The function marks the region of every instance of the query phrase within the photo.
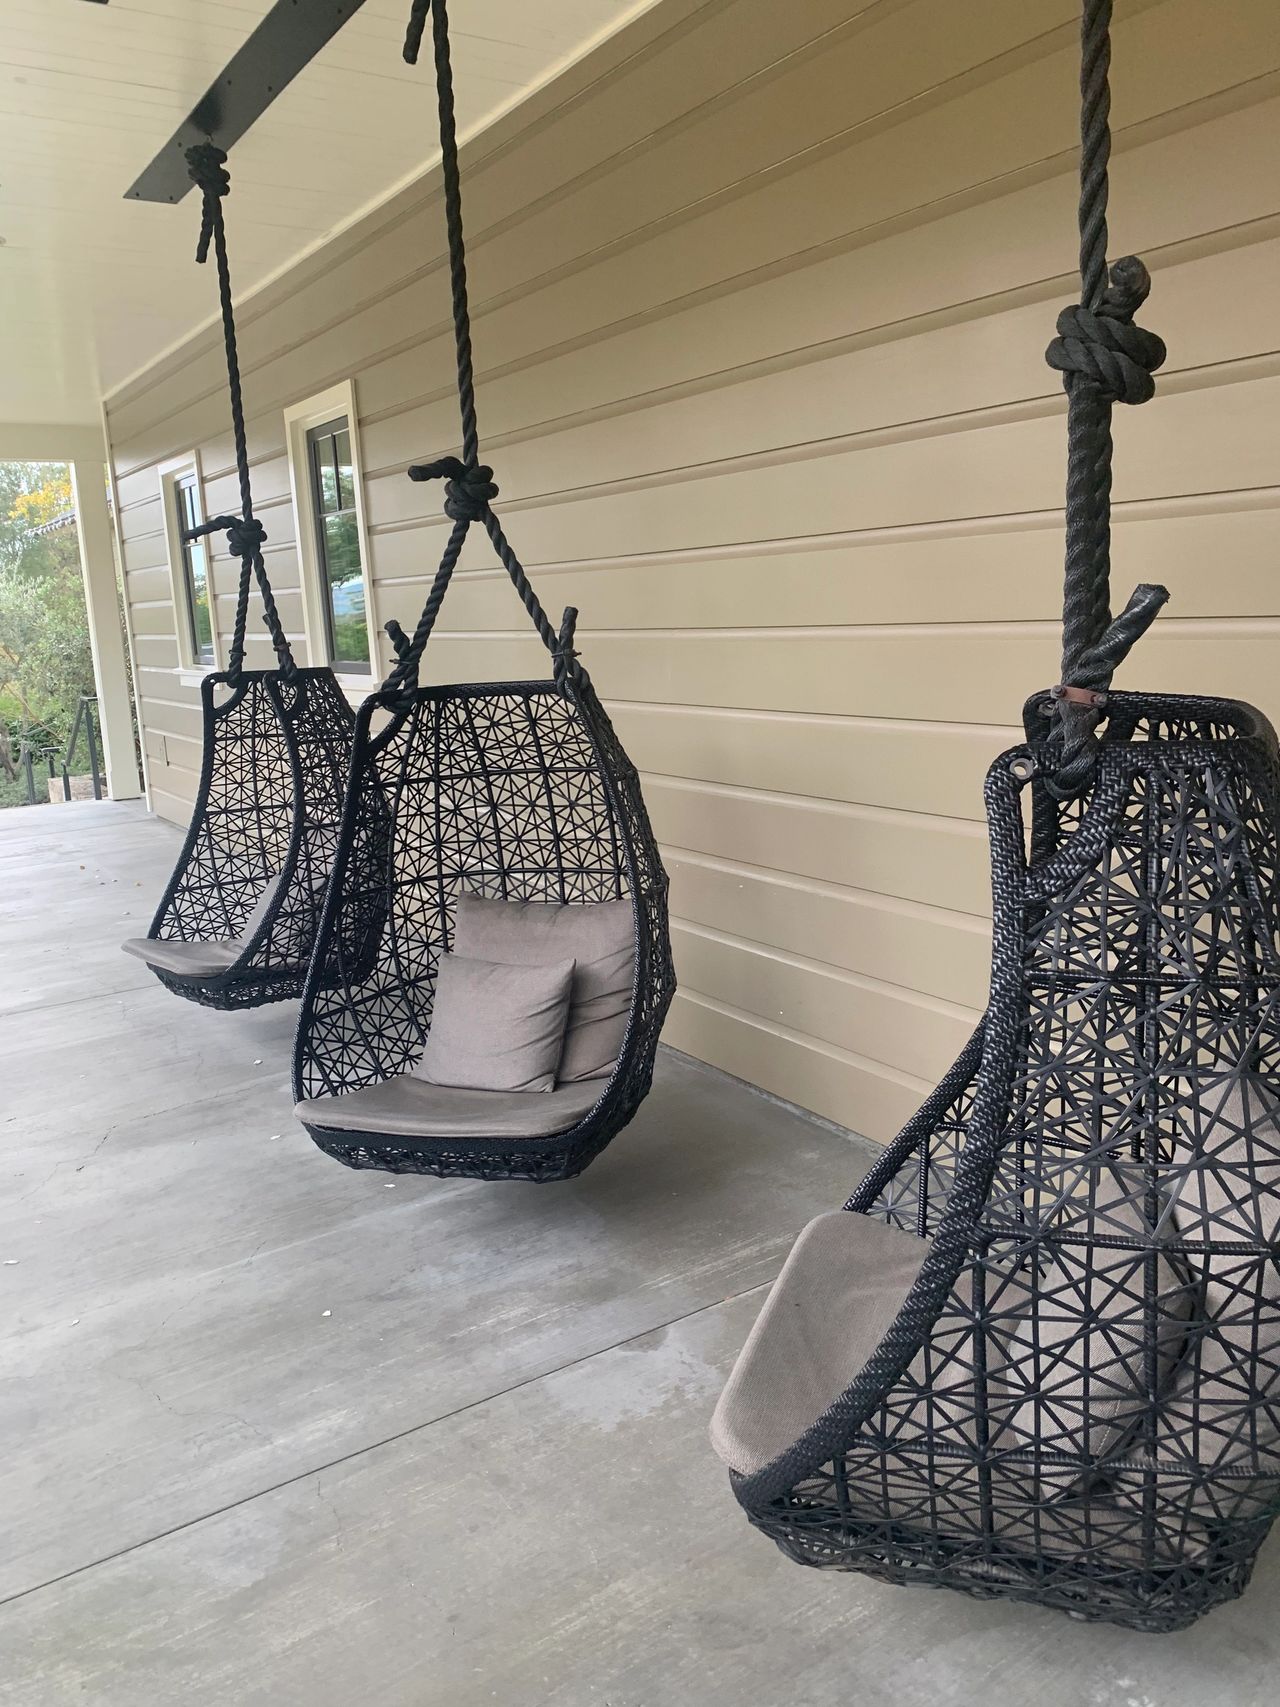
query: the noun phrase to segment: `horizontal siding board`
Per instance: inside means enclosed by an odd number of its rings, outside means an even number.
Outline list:
[[[526,557],[539,596],[550,611],[570,604],[582,610],[582,636],[594,629],[642,630],[1055,620],[1060,609],[1063,544],[1062,516],[1052,511],[999,523],[985,518],[957,528],[925,524],[755,548],[688,548],[664,556],[606,557],[564,567],[540,567]],[[1242,496],[1118,505],[1114,528],[1117,574],[1134,582],[1153,580],[1169,586],[1172,612],[1180,616],[1262,616],[1280,613],[1280,590],[1273,572],[1280,491],[1250,490]],[[456,574],[441,614],[441,631],[507,631],[524,620],[507,575],[497,564]],[[403,614],[421,604],[429,586],[421,535],[412,531],[378,536],[375,555],[379,587],[389,606]],[[485,562],[482,548],[469,561]]]
[[[491,440],[548,420],[701,380],[717,384],[741,366],[844,346],[859,338],[892,339],[901,328],[931,316],[985,311],[984,304],[1010,294],[1045,302],[1071,294],[1073,259],[1070,239],[1076,194],[1074,166],[1065,160],[1059,172],[1021,187],[997,181],[982,200],[954,212],[938,208],[922,222],[825,256],[804,257],[800,267],[733,282],[733,290],[687,304],[667,300],[662,315],[583,341],[575,329],[549,325],[544,339],[511,355],[512,372],[482,322],[477,331],[482,416]],[[1275,177],[1280,170],[1280,100],[1273,99],[1152,140],[1124,154],[1124,171],[1144,187],[1126,220],[1126,237],[1155,261],[1162,247],[1215,234],[1228,247],[1255,222],[1276,215]],[[362,374],[361,410],[371,417],[406,405],[426,374],[438,390],[435,403],[405,424],[400,442],[419,447],[443,444],[456,433],[447,341],[443,334],[420,363],[396,357]],[[1257,169],[1225,180],[1213,162],[1236,153],[1257,162]],[[367,467],[394,459],[375,437]]]
[[[266,523],[266,513],[278,507],[287,510],[290,505],[290,484],[288,460],[282,448],[278,455],[257,459],[251,471],[251,483],[255,510],[262,513]],[[211,476],[207,472],[203,481],[203,492],[206,514],[237,513],[240,508],[237,475],[232,471]]]
[[[940,907],[887,902],[885,898],[838,883],[821,883],[769,869],[694,855],[685,849],[669,847],[663,851],[670,875],[672,912],[686,922],[831,965],[937,1009],[943,1019],[984,1006],[991,934],[985,923]],[[706,994],[724,994],[732,985],[717,990],[703,985]]]
[[[628,703],[610,706],[612,721],[634,762],[644,771],[684,779],[787,794],[805,795],[896,810],[972,819],[982,818],[980,782],[990,761],[1021,738],[1021,729],[989,729],[798,715],[789,716]]]
[[[775,796],[650,776],[645,777],[645,793],[653,826],[661,842],[708,855],[854,887],[888,897],[931,904],[943,893],[954,910],[981,916],[990,909],[985,837],[974,823],[853,807],[796,796]]]
[[[624,479],[694,468],[728,458],[823,444],[827,440],[900,426],[976,418],[982,410],[1061,396],[1061,383],[1043,360],[1052,314],[1040,302],[794,367],[502,447],[501,490],[506,502]],[[1276,339],[1273,301],[1280,292],[1280,238],[1250,248],[1188,261],[1159,274],[1158,323],[1171,355],[1161,388],[1169,390],[1172,373],[1244,360]],[[377,431],[361,440],[370,466],[377,466]],[[1241,310],[1229,316],[1217,311],[1222,301],[1239,297]],[[403,469],[393,456],[393,471],[382,478],[403,482]]]
[[[895,220],[929,224],[948,210],[948,200],[984,200],[1029,157],[1044,160],[1046,106],[1052,108],[1061,139],[1053,147],[1067,149],[1077,121],[1066,67],[1048,59],[917,119],[909,149],[896,131],[878,135],[844,155],[822,160],[801,176],[783,178],[574,270],[521,290],[508,302],[481,310],[476,327],[489,363],[500,364],[546,347],[554,337],[581,340],[701,293],[716,294],[767,270],[794,266],[798,258],[819,260],[825,246],[865,242]],[[1178,108],[1172,91],[1153,81],[1129,122]],[[1188,180],[1187,192],[1222,207],[1222,186],[1207,176],[1203,159]],[[1066,234],[1053,274],[1070,266],[1069,222],[1057,228]],[[441,326],[435,373],[447,378],[447,339]],[[1219,87],[1208,64],[1198,87],[1204,92]],[[1063,159],[1062,201],[1070,206],[1068,161]],[[362,359],[372,352],[370,339],[360,333]],[[1053,165],[1038,164],[1033,176],[1049,176]],[[1256,208],[1259,192],[1255,184],[1246,205]],[[1259,68],[1255,63],[1243,75],[1251,79]],[[406,379],[416,365],[404,362]]]
[[[166,539],[163,531],[156,530],[130,538],[126,537],[123,542],[123,561],[127,572],[163,570],[168,575],[168,555]]]
[[[941,1077],[970,1034],[977,1014],[945,1012],[902,991],[869,985],[821,963],[800,961],[793,955],[780,956],[757,944],[730,939],[676,920],[673,929],[673,948],[680,987],[695,992],[733,991],[735,1006],[771,1023],[880,1062],[930,1082]]]
[[[796,1103],[878,1142],[887,1143],[914,1113],[927,1086],[893,1070],[799,1036],[786,1035],[766,1023],[717,1001],[714,1005],[697,994],[678,992],[663,1034],[669,1044],[790,1102]],[[849,1189],[854,1186],[863,1168],[851,1151]]]
[[[688,705],[1002,726],[1019,714],[1024,698],[1053,682],[1059,655],[1059,630],[1049,623],[1012,625],[1005,629],[953,626],[794,633],[689,633],[671,636],[580,635],[583,654],[604,697]],[[1124,681],[1150,690],[1237,694],[1268,704],[1273,695],[1277,625],[1274,619],[1249,623],[1198,623],[1163,615],[1125,666]],[[544,673],[537,640],[435,638],[425,673],[433,681],[511,680]]]
[[[127,574],[127,594],[131,607],[135,611],[149,604],[160,602],[172,603],[172,582],[169,567],[166,565],[143,569],[130,569]]]
[[[1063,405],[1055,398],[1042,404],[1043,413],[997,425],[926,424],[920,436],[815,454],[782,455],[727,472],[711,471],[677,481],[654,479],[598,495],[587,493],[541,503],[501,507],[512,544],[533,562],[585,560],[624,552],[643,553],[986,517],[1059,507],[1063,489]],[[1186,492],[1222,492],[1275,485],[1280,467],[1274,428],[1280,403],[1280,377],[1160,394],[1142,409],[1116,411],[1116,491],[1120,500],[1151,499]],[[428,536],[421,547],[428,561],[442,549],[448,524],[430,511],[429,486],[383,481],[370,485],[368,515],[371,528],[418,523]],[[482,537],[468,543],[468,562],[483,560]]]

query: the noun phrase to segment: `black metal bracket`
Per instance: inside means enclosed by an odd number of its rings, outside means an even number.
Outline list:
[[[192,188],[185,157],[185,149],[210,139],[228,152],[290,83],[362,6],[365,0],[276,0],[276,4],[244,43],[180,127],[126,193],[126,199],[177,204]]]

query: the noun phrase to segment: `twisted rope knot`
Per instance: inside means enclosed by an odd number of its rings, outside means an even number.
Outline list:
[[[187,148],[185,156],[191,181],[201,190],[204,200],[202,222],[196,252],[197,263],[205,264],[213,230],[215,211],[218,201],[230,193],[231,183],[229,172],[226,168],[227,153],[213,143],[209,142]]]
[[[225,151],[211,142],[190,146],[185,152],[190,177],[195,185],[205,194],[220,198],[229,194],[231,185],[230,175],[226,167],[228,157]]]
[[[440,479],[446,480],[444,512],[451,520],[472,522],[483,518],[493,498],[498,495],[499,487],[493,482],[493,468],[481,464],[469,465],[454,457],[446,457],[432,463],[411,466],[408,470],[409,479],[419,482]]]
[[[229,548],[232,554],[243,560],[259,556],[267,538],[266,530],[257,518],[227,517],[225,521]]]
[[[1150,291],[1150,279],[1145,266],[1136,256],[1117,260],[1110,272],[1110,283],[1096,312],[1079,303],[1063,309],[1057,319],[1057,335],[1045,351],[1048,364],[1063,374],[1067,389],[1077,377],[1088,380],[1109,403],[1141,404],[1154,395],[1153,372],[1163,364],[1167,351],[1160,337],[1133,323],[1133,316]]]

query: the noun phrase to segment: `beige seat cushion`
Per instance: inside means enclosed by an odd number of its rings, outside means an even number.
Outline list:
[[[556,1071],[563,1047],[574,966],[572,959],[548,966],[501,964],[446,953],[440,960],[435,987],[430,1028],[421,1058],[410,1072],[431,1085],[497,1092],[548,1093],[554,1088]]]
[[[282,873],[270,877],[246,919],[241,934],[233,939],[192,942],[172,940],[130,939],[121,944],[124,951],[143,960],[154,969],[174,975],[193,978],[210,978],[219,976],[238,960],[272,904],[282,882]]]
[[[188,942],[175,940],[153,940],[144,938],[127,940],[122,945],[124,951],[143,960],[153,969],[174,975],[193,978],[207,978],[219,976],[237,961],[244,947],[239,941]]]
[[[402,1075],[340,1096],[316,1098],[296,1104],[296,1116],[309,1125],[407,1138],[495,1138],[532,1139],[550,1136],[574,1127],[593,1107],[603,1088],[597,1083],[584,1083],[542,1094],[479,1091],[433,1086],[411,1075]]]
[[[246,918],[237,940],[242,945],[247,945],[265,918],[281,887],[283,880],[283,873],[278,873],[271,876]]]
[[[489,899],[465,893],[459,897],[453,945],[456,954],[513,965],[537,965],[573,959],[576,965],[568,1022],[556,1080],[562,1084],[610,1075],[620,1053],[631,1009],[635,969],[634,910],[629,898],[603,903],[565,905]]]
[[[753,1327],[716,1408],[710,1430],[712,1446],[729,1468],[744,1474],[754,1474],[795,1443],[843,1393],[894,1324],[930,1244],[887,1223],[840,1210],[817,1217],[802,1230]]]

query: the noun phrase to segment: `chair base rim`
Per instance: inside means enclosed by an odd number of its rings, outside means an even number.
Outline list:
[[[1069,1613],[1081,1621],[1111,1624],[1149,1634],[1167,1634],[1187,1629],[1212,1608],[1241,1597],[1250,1582],[1255,1558],[1219,1554],[1212,1567],[1172,1563],[1146,1570],[1138,1565],[1091,1567],[1085,1562],[1045,1559],[991,1542],[917,1533],[893,1523],[863,1522],[836,1514],[814,1514],[811,1521],[793,1507],[786,1512],[746,1509],[748,1520],[793,1562],[817,1569],[855,1573],[897,1586],[954,1590],[981,1601],[1010,1600]]]
[[[289,968],[274,972],[257,968],[210,977],[176,975],[151,967],[153,973],[166,990],[198,1005],[221,1011],[231,1011],[254,1008],[272,1003],[301,997],[306,977],[306,968]]]
[[[303,1122],[305,1130],[321,1151],[349,1168],[442,1178],[468,1178],[486,1181],[512,1180],[538,1184],[562,1182],[579,1176],[632,1118],[634,1106],[621,1115],[614,1109],[561,1133],[531,1139],[455,1137],[413,1138],[329,1128]]]

